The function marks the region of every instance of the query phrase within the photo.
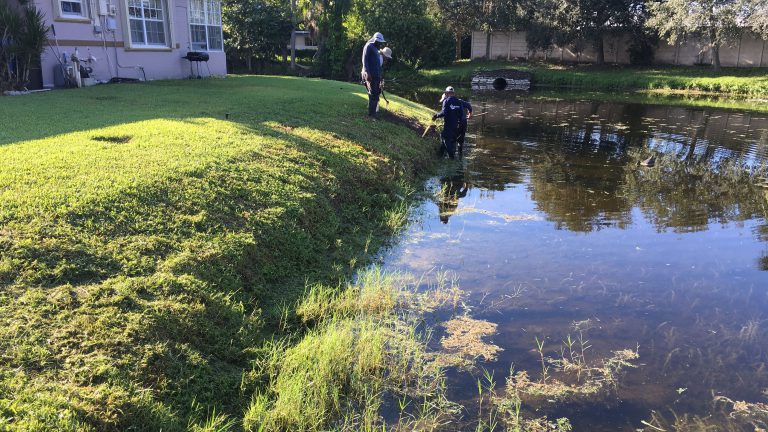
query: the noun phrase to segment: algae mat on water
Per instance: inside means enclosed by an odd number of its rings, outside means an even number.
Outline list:
[[[273,77],[242,77],[199,81],[170,81],[133,85],[104,86],[1,99],[0,112],[0,284],[0,430],[182,430],[218,424],[225,417],[237,425],[255,392],[263,385],[248,372],[265,351],[264,342],[285,330],[306,283],[336,283],[399,228],[405,208],[402,201],[415,174],[430,163],[433,143],[402,126],[364,118],[366,99],[361,87],[337,82]],[[428,120],[428,111],[394,96],[388,108],[401,116]]]

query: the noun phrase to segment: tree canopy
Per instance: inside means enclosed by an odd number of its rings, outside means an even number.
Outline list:
[[[528,48],[532,51],[550,51],[554,46],[568,47],[580,54],[589,45],[595,47],[597,64],[605,62],[604,41],[609,34],[621,33],[631,35],[629,52],[632,63],[649,63],[653,56],[653,47],[659,37],[673,44],[691,37],[703,39],[711,48],[714,68],[720,68],[719,48],[734,41],[746,30],[768,39],[768,0],[758,0],[294,0],[296,7],[294,17],[299,27],[309,31],[319,48],[314,58],[314,73],[321,76],[351,79],[359,68],[359,52],[367,39],[377,30],[385,35],[397,61],[415,67],[442,65],[460,56],[461,38],[474,30],[485,31],[489,47],[491,33],[499,31],[525,31]],[[292,27],[290,2],[283,0],[225,0],[224,23],[230,54],[250,59],[273,59],[289,44]]]
[[[691,36],[702,37],[707,40],[712,49],[712,60],[715,70],[720,70],[719,50],[721,46],[730,42],[736,38],[741,30],[739,20],[743,16],[740,12],[741,7],[744,3],[739,0],[668,0],[661,2],[652,2],[649,7],[651,15],[647,25],[656,31],[660,36],[672,44]]]
[[[242,59],[246,64],[249,71],[253,71],[252,60],[272,60],[286,48],[289,39],[292,26],[291,22],[290,9],[284,2],[277,0],[229,0],[222,3],[222,17],[228,56]]]

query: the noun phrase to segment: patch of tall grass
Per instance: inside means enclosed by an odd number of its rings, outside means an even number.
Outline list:
[[[268,384],[254,395],[245,415],[244,428],[250,431],[320,431],[324,430],[363,431],[385,430],[389,427],[437,421],[440,416],[447,416],[457,409],[444,396],[444,372],[427,348],[430,332],[418,331],[419,321],[414,318],[420,310],[407,285],[408,278],[395,274],[386,274],[374,268],[362,273],[356,283],[344,290],[315,285],[310,288],[306,297],[296,309],[304,323],[311,323],[307,332],[296,345],[273,344],[271,351],[265,354],[262,360],[254,364],[254,375]],[[402,401],[397,422],[388,424],[382,416],[381,410],[386,401]]]

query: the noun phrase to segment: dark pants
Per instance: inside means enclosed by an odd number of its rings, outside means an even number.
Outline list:
[[[459,153],[463,153],[464,146],[465,140],[465,136],[467,127],[467,123],[461,123],[459,126],[457,133],[457,139],[456,137],[457,146]]]
[[[441,144],[442,142],[441,151],[444,155],[446,152],[451,159],[455,158],[456,144],[456,130],[444,130],[441,134]]]
[[[380,82],[380,78],[373,78],[368,83],[369,102],[368,105],[368,116],[375,116],[380,94],[381,94]]]

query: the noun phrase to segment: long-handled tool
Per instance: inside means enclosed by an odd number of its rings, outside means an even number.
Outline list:
[[[385,101],[388,107],[389,103],[389,102],[385,94],[383,89],[381,89],[381,95]]]
[[[426,128],[422,135],[422,139],[423,137],[424,139],[431,129],[435,128],[435,124],[433,123]]]

